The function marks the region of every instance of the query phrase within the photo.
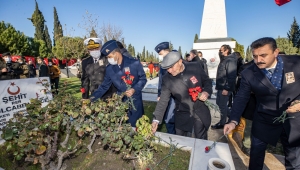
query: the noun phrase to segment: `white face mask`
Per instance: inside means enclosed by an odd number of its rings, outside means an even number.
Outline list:
[[[164,56],[163,55],[159,55],[159,60],[162,61]]]
[[[116,65],[117,63],[116,59],[115,61],[114,58],[108,58],[108,62],[112,65]]]
[[[5,61],[8,63],[12,62],[11,61],[11,59],[12,58],[9,57],[5,58]]]
[[[101,53],[100,54],[100,50],[96,50],[94,51],[90,51],[90,55],[94,58],[96,58],[96,59],[100,57]]]
[[[52,66],[52,64],[50,63],[47,65]]]

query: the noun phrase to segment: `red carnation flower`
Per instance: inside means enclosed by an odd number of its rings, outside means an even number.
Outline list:
[[[126,77],[127,76],[124,76],[120,77],[124,80]]]
[[[129,79],[130,77],[130,80],[132,80],[134,79],[134,76],[130,75]]]
[[[125,74],[128,75],[131,73],[128,71],[126,71]]]
[[[206,145],[205,150],[206,153],[210,151],[210,147],[208,145],[207,147]]]
[[[132,85],[132,81],[130,80],[126,80],[126,84],[131,85]]]
[[[85,89],[86,88],[82,88],[80,89],[81,93],[85,93],[86,92]]]

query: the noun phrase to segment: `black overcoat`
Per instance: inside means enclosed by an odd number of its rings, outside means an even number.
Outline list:
[[[163,76],[161,94],[155,110],[153,114],[155,119],[162,122],[166,108],[167,108],[171,93],[175,100],[175,127],[181,130],[186,131],[192,132],[195,114],[199,116],[205,127],[207,131],[211,123],[211,117],[210,112],[206,105],[202,101],[198,100],[195,102],[193,102],[191,97],[188,92],[189,88],[193,88],[199,86],[205,91],[210,94],[212,93],[212,82],[206,74],[203,69],[197,62],[191,62],[187,63],[183,63],[185,67],[184,71],[175,76],[170,75],[172,74],[167,73]]]
[[[257,106],[253,117],[252,130],[252,135],[261,140],[275,146],[283,130],[287,133],[290,146],[299,147],[300,145],[300,112],[288,115],[296,118],[286,120],[283,124],[278,122],[273,123],[275,117],[280,116],[294,100],[300,100],[300,56],[281,56],[283,63],[283,69],[282,90],[278,91],[272,84],[262,71],[254,64],[249,67],[242,72],[242,78],[240,88],[234,100],[230,119],[239,122],[240,118],[249,99],[251,92],[253,92],[256,98]],[[294,82],[290,83],[287,83],[286,78],[286,73],[293,73],[294,77]]]
[[[84,99],[88,99],[90,95],[90,93],[92,93],[98,89],[98,88],[101,84],[103,82],[106,69],[106,67],[108,64],[107,58],[103,56],[102,56],[99,58],[97,63],[94,63],[94,61],[93,57],[90,56],[82,60],[82,70],[81,83],[81,87],[85,89],[85,93],[82,93],[82,98]],[[112,85],[108,91],[106,92],[102,98],[105,99],[109,97],[111,97],[112,94],[116,92],[116,90],[114,86]]]

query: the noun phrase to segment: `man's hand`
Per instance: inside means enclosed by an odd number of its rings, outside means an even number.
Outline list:
[[[224,125],[224,130],[223,128],[224,134],[225,135],[229,134],[232,130],[234,130],[236,126],[235,123],[231,122],[229,123]]]
[[[300,101],[298,100],[294,100],[296,101],[293,101],[286,111],[288,113],[293,113],[300,112]]]
[[[207,92],[204,91],[201,93],[201,97],[200,95],[199,100],[204,101],[206,101],[208,99],[209,95]]]
[[[156,131],[158,127],[158,122],[154,121],[152,123],[152,133],[154,134]]]
[[[136,91],[132,88],[128,90],[125,92],[125,93],[127,97],[131,97],[134,93]]]
[[[224,96],[228,95],[228,91],[227,90],[223,90],[222,93],[222,95],[226,95]]]
[[[8,69],[4,68],[0,70],[3,72],[7,72],[7,70]]]
[[[160,99],[160,97],[158,97],[157,100],[158,102]]]

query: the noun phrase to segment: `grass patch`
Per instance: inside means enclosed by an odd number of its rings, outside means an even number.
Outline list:
[[[59,84],[59,88],[62,88],[64,83],[66,82],[67,84],[67,88],[65,92],[65,93],[69,93],[74,95],[76,98],[81,99],[82,93],[80,91],[81,86],[81,82],[79,78],[75,77],[71,77],[73,78],[61,78]]]

